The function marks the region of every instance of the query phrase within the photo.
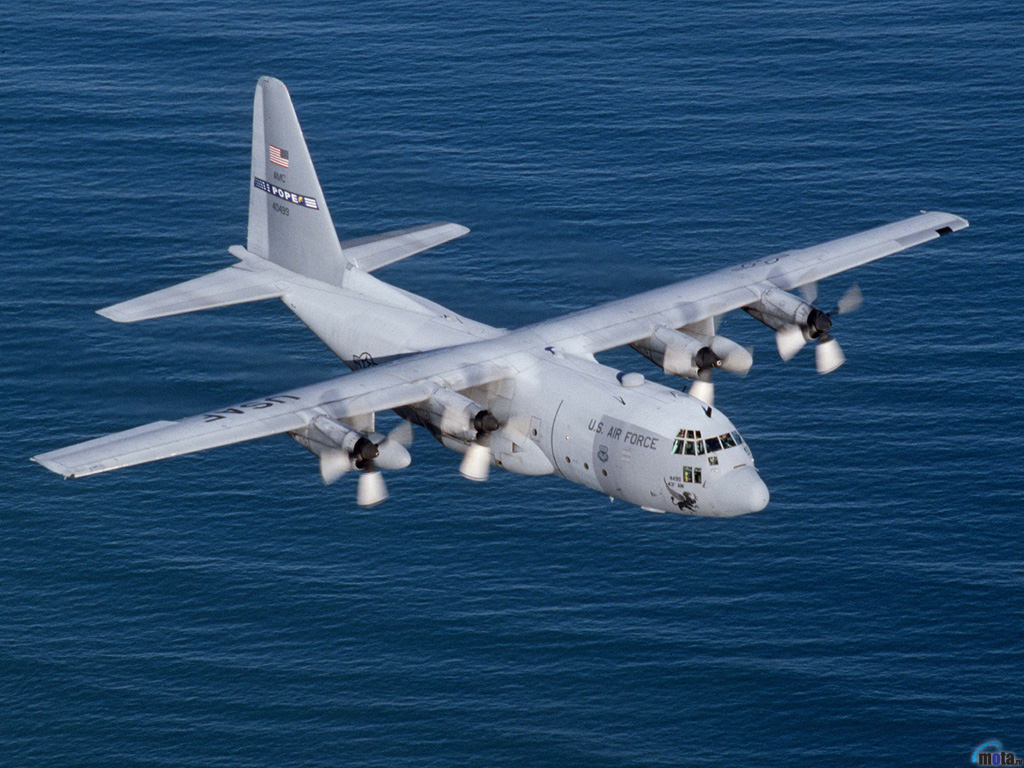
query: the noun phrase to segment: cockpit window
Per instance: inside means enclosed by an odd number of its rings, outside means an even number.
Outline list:
[[[737,445],[741,445],[744,442],[742,438],[736,430],[731,433]]]
[[[676,455],[701,456],[743,443],[736,432],[713,438],[702,439],[702,432],[697,430],[680,429],[672,443],[672,454]]]

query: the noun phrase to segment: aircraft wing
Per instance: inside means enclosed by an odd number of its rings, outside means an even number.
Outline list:
[[[920,215],[805,249],[787,251],[688,280],[530,326],[528,330],[543,340],[570,353],[591,354],[645,339],[658,327],[681,328],[757,302],[766,289],[777,287],[788,291],[968,227],[966,219],[948,213],[927,212]]]
[[[344,419],[416,403],[426,399],[439,387],[460,389],[487,384],[509,374],[502,365],[476,362],[485,352],[472,345],[418,355],[272,396],[248,400],[238,404],[177,421],[160,421],[35,456],[32,460],[65,477],[81,477],[139,464],[302,429],[317,416],[326,415],[336,419]]]
[[[952,214],[932,212],[809,248],[785,252],[519,329],[498,338],[420,353],[316,384],[177,421],[162,421],[39,455],[33,460],[66,477],[79,477],[300,429],[321,414],[340,420],[421,402],[442,387],[458,391],[516,375],[520,355],[544,350],[586,355],[648,338],[658,327],[681,328],[756,302],[772,286],[789,290],[903,250],[968,226],[967,221]],[[151,311],[149,306],[133,310],[131,319]]]

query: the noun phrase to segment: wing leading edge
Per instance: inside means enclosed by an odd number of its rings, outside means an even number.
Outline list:
[[[462,389],[487,384],[508,375],[507,369],[497,364],[480,364],[462,354],[456,348],[442,353],[427,353],[264,398],[251,400],[177,421],[159,421],[35,456],[32,460],[67,478],[76,478],[274,435],[301,430],[317,417],[324,415],[341,420],[421,402],[443,387]]]
[[[773,287],[789,290],[823,279],[967,227],[968,221],[951,213],[927,212],[916,216],[805,249],[787,251],[727,268],[702,276],[539,323],[524,329],[569,353],[592,354],[646,339],[659,327],[680,328],[747,306],[759,300],[764,291]]]

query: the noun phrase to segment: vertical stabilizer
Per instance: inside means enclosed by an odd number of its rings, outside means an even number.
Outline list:
[[[247,250],[297,273],[338,285],[342,283],[346,262],[321,188],[287,89],[280,80],[263,76],[257,83],[254,101],[249,216]]]

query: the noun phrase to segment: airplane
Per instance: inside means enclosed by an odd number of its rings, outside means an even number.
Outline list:
[[[352,470],[358,472],[357,504],[368,507],[384,501],[388,494],[381,470],[396,471],[409,465],[412,424],[423,427],[444,446],[463,455],[459,471],[467,480],[486,481],[491,465],[522,475],[554,475],[652,511],[725,518],[761,511],[770,499],[748,444],[714,401],[712,373],[718,369],[744,375],[753,364],[750,350],[717,333],[717,318],[741,309],[774,331],[780,357],[787,360],[813,341],[818,372],[829,373],[846,359],[832,333],[833,317],[860,305],[859,290],[851,290],[831,312],[814,305],[819,280],[966,228],[968,221],[950,213],[928,212],[809,248],[790,250],[552,319],[513,329],[497,329],[374,278],[376,270],[464,235],[470,230],[455,223],[436,223],[340,242],[286,86],[275,78],[261,77],[254,98],[247,244],[228,248],[238,263],[207,275],[99,310],[98,314],[121,324],[248,302],[279,299],[351,370],[337,378],[172,421],[160,421],[38,455],[33,460],[66,478],[84,476],[278,434],[288,434],[317,457],[322,478],[328,485]],[[669,373],[693,382],[685,393],[599,363],[594,354],[627,345]],[[376,413],[391,410],[403,419],[389,435],[376,430]]]

